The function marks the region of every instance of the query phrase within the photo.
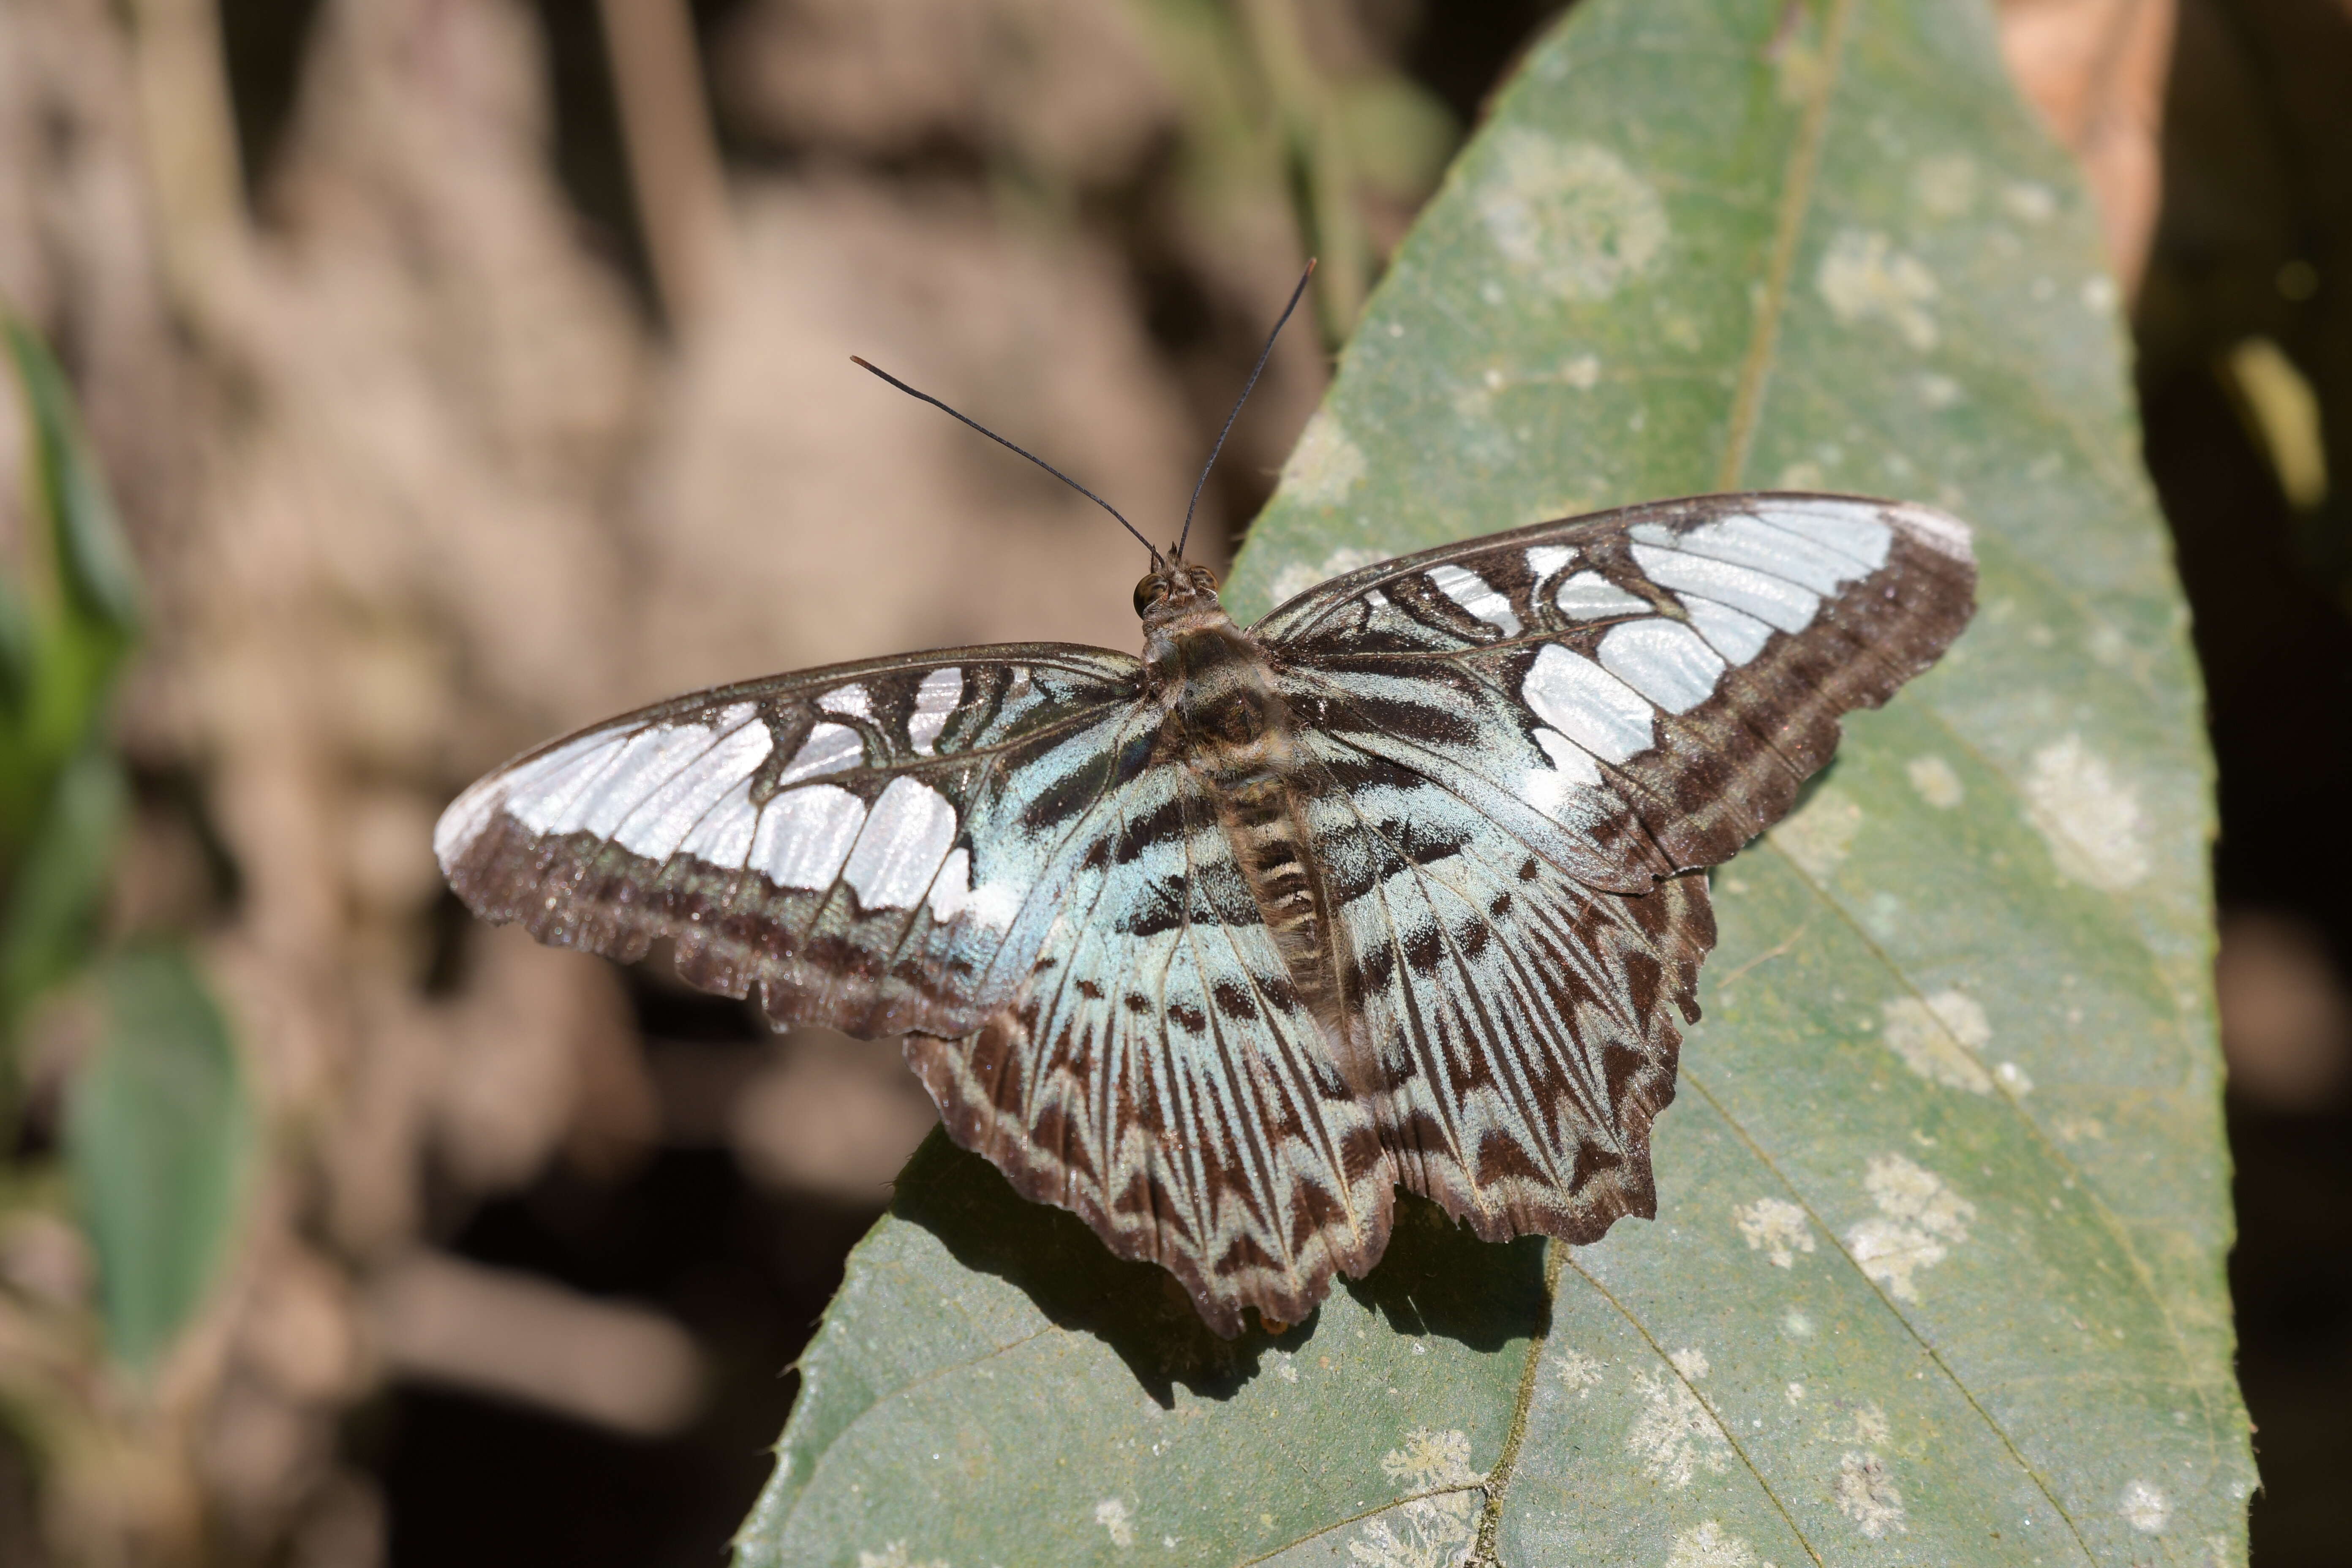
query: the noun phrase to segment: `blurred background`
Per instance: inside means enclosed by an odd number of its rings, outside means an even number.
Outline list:
[[[773,1038],[741,1007],[473,923],[442,889],[428,851],[432,819],[462,784],[524,745],[629,706],[725,679],[914,647],[1041,637],[1130,646],[1134,546],[1080,499],[847,365],[859,352],[1049,455],[1163,533],[1303,257],[1321,258],[1308,328],[1287,337],[1203,504],[1213,558],[1258,507],[1381,264],[1524,44],[1564,7],[1524,0],[0,0],[0,302],[12,319],[0,442],[0,1564],[718,1564],[793,1399],[791,1363],[932,1111],[893,1051],[813,1030]],[[2242,1234],[2231,1268],[2263,1474],[2253,1544],[2261,1568],[2341,1563],[2352,1524],[2352,5],[2344,0],[2012,0],[2000,23],[2020,88],[2087,171],[2134,312],[2149,458],[2187,579],[2220,764],[2221,992]]]

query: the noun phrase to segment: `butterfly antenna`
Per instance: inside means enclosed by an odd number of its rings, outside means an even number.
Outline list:
[[[1206,480],[1244,405],[1266,365],[1280,331],[1297,308],[1314,272],[1317,263],[1310,258],[1285,309],[1267,339],[1244,387],[1228,416],[1196,483],[1174,552],[1181,558],[1197,505]]]
[[[852,362],[902,392],[943,411],[976,431],[1034,463],[1096,503],[1119,521],[1123,527],[1150,551],[1156,566],[1161,560],[1160,552],[1117,510],[1092,490],[1038,457],[975,421],[938,398],[922,392],[859,356],[851,355]]]

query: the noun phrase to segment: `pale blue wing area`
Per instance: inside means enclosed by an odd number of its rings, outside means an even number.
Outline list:
[[[778,1023],[821,1022],[867,1036],[919,1028],[959,1035],[975,1027],[1018,986],[1055,911],[1052,874],[1072,826],[1134,763],[1118,751],[1141,695],[1141,667],[1129,656],[1062,645],[968,648],[833,667],[704,692],[618,718],[540,749],[488,774],[457,797],[436,827],[436,850],[453,888],[486,920],[520,921],[542,941],[633,960],[660,938],[675,942],[678,971],[698,985],[740,997],[755,985]]]
[[[1538,1232],[1579,1244],[1596,1240],[1618,1216],[1654,1212],[1648,1129],[1672,1095],[1681,1027],[1696,1017],[1695,981],[1715,933],[1702,879],[1673,877],[1637,895],[1611,892],[1580,881],[1480,806],[1479,798],[1391,761],[1344,723],[1344,700],[1333,700],[1333,722],[1307,735],[1306,746],[1334,781],[1310,802],[1309,821],[1339,949],[1348,1016],[1380,1069],[1369,1101],[1400,1182],[1432,1198],[1489,1241]]]
[[[1591,886],[1635,893],[1677,870],[1719,863],[1788,810],[1801,784],[1834,753],[1840,713],[1881,702],[1939,656],[1972,614],[1975,574],[1967,525],[1928,507],[1850,497],[1754,492],[1659,502],[1496,534],[1364,568],[1316,587],[1274,611],[1252,631],[1299,680],[1297,701],[1321,722],[1315,700],[1344,692],[1358,745],[1463,795],[1546,858]]]
[[[1328,1044],[1296,991],[1214,810],[1187,766],[1145,767],[1085,814],[1065,858],[1072,869],[1056,886],[1056,915],[1017,999],[981,1030],[961,1040],[909,1037],[907,1054],[941,1107],[951,1135],[997,1163],[1024,1194],[1076,1210],[1122,1256],[1158,1261],[1179,1277],[1211,1325],[1230,1336],[1252,1305],[1272,1321],[1298,1321],[1323,1295],[1334,1269],[1360,1275],[1377,1260],[1388,1237],[1394,1180],[1366,1104],[1339,1075]],[[1160,732],[1156,713],[1129,721],[1129,742],[1140,751]]]

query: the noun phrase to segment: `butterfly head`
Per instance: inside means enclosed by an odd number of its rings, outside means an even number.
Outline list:
[[[1194,616],[1223,616],[1215,574],[1205,566],[1186,563],[1172,555],[1156,560],[1152,570],[1138,583],[1133,599],[1146,633],[1162,629]]]

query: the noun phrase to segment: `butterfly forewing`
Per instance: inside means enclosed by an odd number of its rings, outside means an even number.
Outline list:
[[[1139,668],[1134,658],[1098,650],[1043,645],[972,649],[847,665],[728,688],[648,708],[560,741],[489,774],[457,798],[440,821],[435,847],[453,887],[486,919],[521,921],[541,941],[635,960],[658,937],[675,940],[678,970],[698,986],[741,997],[754,983],[777,1023],[822,1022],[869,1036],[918,1028],[957,1034],[974,1028],[1019,984],[1047,924],[1067,797],[1092,799],[1114,789],[1122,725],[1139,702]]]
[[[1491,814],[1585,883],[1635,893],[1677,870],[1719,863],[1787,812],[1801,784],[1833,754],[1840,713],[1880,703],[1939,656],[1971,614],[1975,571],[1966,527],[1930,508],[1842,497],[1769,493],[1720,495],[1659,503],[1498,534],[1362,569],[1303,594],[1252,628],[1276,653],[1302,702],[1347,700],[1358,744],[1421,772],[1451,793],[1488,803],[1510,798],[1542,824],[1495,805]]]

